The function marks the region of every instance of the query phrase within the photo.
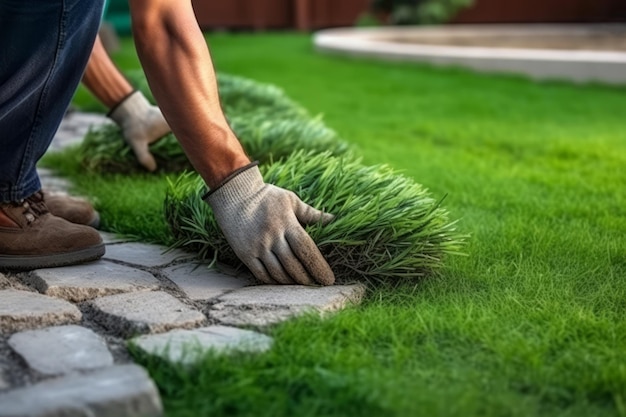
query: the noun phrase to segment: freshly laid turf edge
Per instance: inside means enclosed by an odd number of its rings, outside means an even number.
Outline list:
[[[441,268],[446,255],[459,254],[466,238],[456,230],[454,221],[448,220],[448,214],[424,187],[407,177],[398,174],[386,166],[365,166],[353,158],[333,157],[330,152],[316,153],[299,151],[283,160],[260,166],[266,182],[293,191],[306,203],[337,216],[329,225],[309,225],[306,230],[318,246],[336,275],[338,284],[359,281],[369,283],[396,282],[409,278],[419,278],[434,274]],[[208,205],[200,199],[206,185],[197,174],[186,173],[171,182],[165,200],[164,212],[178,247],[184,247],[199,253],[205,259],[217,260],[234,266],[243,267],[223,236]]]

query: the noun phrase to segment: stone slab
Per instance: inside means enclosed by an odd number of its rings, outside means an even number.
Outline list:
[[[94,319],[106,328],[114,332],[121,337],[130,337],[138,334],[163,332],[177,328],[191,328],[200,326],[205,322],[206,318],[202,313],[184,304],[176,298],[167,293],[160,291],[152,291],[121,294],[103,297],[90,301],[88,305],[92,311]]]
[[[62,324],[75,323],[81,321],[82,315],[77,307],[67,301],[42,295],[34,292],[7,289],[5,290],[0,290],[0,332],[12,332],[25,329]]]
[[[132,340],[133,344],[146,353],[156,355],[169,362],[191,365],[202,359],[204,355],[210,351],[221,353],[245,352],[256,353],[264,352],[272,347],[273,338],[253,331],[223,326],[210,326],[192,330],[175,330],[162,334],[141,336]]]
[[[351,285],[339,285],[318,287],[294,285],[262,285],[247,287],[231,292],[220,297],[220,301],[230,305],[261,305],[284,306],[310,306],[322,311],[329,311],[341,309],[349,302],[358,302],[364,294],[365,286],[358,284]]]
[[[232,290],[241,288],[252,283],[252,281],[241,277],[236,277],[222,273],[214,269],[210,269],[204,265],[198,265],[194,263],[185,263],[170,267],[164,270],[165,275],[181,289],[189,299],[196,301],[202,301],[212,299]]]
[[[104,261],[98,261],[93,263],[64,267],[35,270],[22,279],[42,293],[76,302],[87,300],[102,296],[134,291],[153,290],[159,288],[159,282],[152,274],[135,268]]]
[[[67,192],[73,187],[70,181],[62,178],[56,177],[42,177],[40,181],[42,185],[42,188],[46,191],[63,192]]]
[[[104,259],[114,260],[136,265],[147,267],[154,267],[167,265],[177,260],[184,259],[192,259],[194,255],[178,250],[174,250],[168,251],[168,247],[132,242],[112,245],[107,246],[107,250]]]
[[[76,145],[81,143],[85,135],[91,127],[95,127],[107,123],[113,122],[104,115],[99,113],[68,112],[63,119],[49,147],[48,151],[58,151],[71,146]]]
[[[162,416],[163,410],[157,388],[144,369],[135,364],[110,367],[84,375],[76,374],[46,381],[0,395],[0,417],[131,417],[139,416],[146,417],[155,417]]]
[[[224,324],[236,326],[246,325],[263,326],[280,322],[300,314],[311,311],[324,312],[334,311],[344,308],[348,303],[359,303],[365,292],[365,286],[358,284],[321,287],[294,286],[280,285],[267,285],[248,287],[233,291],[218,298],[218,302],[210,308],[209,316]]]
[[[39,330],[29,330],[13,334],[8,341],[12,349],[23,358],[30,368],[44,375],[60,375],[70,373],[74,371],[81,371],[95,369],[113,365],[113,357],[109,351],[103,339],[91,330],[80,326],[72,325],[43,328]]]
[[[71,183],[67,180],[56,175],[54,171],[50,169],[46,168],[37,168],[37,172],[43,189],[47,191],[63,192],[67,192],[71,187]]]

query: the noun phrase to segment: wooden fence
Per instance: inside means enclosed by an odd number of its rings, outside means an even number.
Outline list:
[[[353,25],[361,14],[368,8],[369,0],[229,0],[225,1],[215,0],[193,0],[193,4],[199,24],[204,29],[253,29],[257,30],[293,28],[301,30],[317,29],[326,27],[349,26]]]
[[[626,22],[626,0],[475,0],[474,5],[462,11],[453,19],[453,23],[545,23],[550,22],[567,23],[580,22],[584,23],[601,22]]]

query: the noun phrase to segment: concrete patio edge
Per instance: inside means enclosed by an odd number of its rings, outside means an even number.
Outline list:
[[[463,67],[482,72],[497,72],[521,74],[536,79],[558,79],[579,82],[600,82],[612,84],[626,84],[626,52],[616,51],[572,50],[481,47],[435,45],[393,42],[393,38],[401,34],[411,34],[415,39],[440,37],[447,33],[452,33],[456,36],[468,37],[477,35],[497,37],[505,33],[523,36],[545,36],[556,33],[577,36],[597,30],[605,30],[612,25],[454,25],[456,26],[357,28],[346,28],[322,30],[316,33],[313,41],[316,49],[321,52],[375,58],[386,60],[423,62],[441,66],[454,66]]]

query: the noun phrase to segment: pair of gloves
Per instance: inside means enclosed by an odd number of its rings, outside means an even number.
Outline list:
[[[326,224],[334,218],[331,214],[324,213],[306,204],[293,192],[265,183],[257,165],[253,163],[238,170],[223,181],[221,185],[206,195],[204,199],[211,207],[222,232],[238,257],[261,282],[273,284],[333,285],[335,279],[333,272],[315,244],[302,226],[318,223]],[[156,170],[156,162],[149,150],[149,145],[171,131],[157,106],[152,106],[140,92],[135,91],[108,114],[121,128],[124,137],[133,150],[139,162],[150,171]]]

